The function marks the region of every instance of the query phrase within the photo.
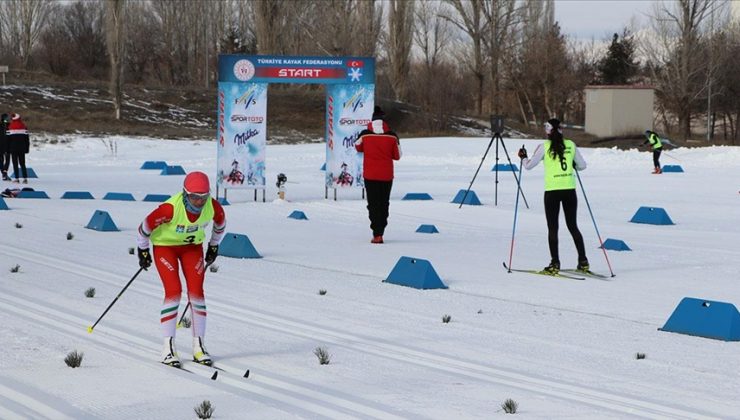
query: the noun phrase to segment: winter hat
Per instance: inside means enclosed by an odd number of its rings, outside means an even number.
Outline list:
[[[545,123],[545,129],[547,134],[549,135],[553,130],[558,130],[556,131],[560,132],[560,124],[561,124],[559,120],[555,118],[552,118]]]
[[[188,193],[193,193],[202,194],[210,192],[210,183],[208,177],[205,173],[199,171],[195,171],[190,173],[185,177],[183,186],[185,191]]]
[[[385,113],[381,108],[380,106],[376,105],[375,104],[372,118],[372,120],[384,119],[385,115]]]

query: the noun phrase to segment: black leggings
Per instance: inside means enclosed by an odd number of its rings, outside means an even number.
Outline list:
[[[10,152],[0,152],[0,167],[3,173],[7,173],[11,161]]]
[[[392,187],[392,181],[378,181],[365,179],[365,189],[367,194],[367,198],[370,224],[374,236],[382,236],[387,225],[389,213],[389,200]]]
[[[567,190],[560,190],[546,191],[544,195],[544,201],[545,211],[548,229],[548,241],[552,261],[559,262],[558,240],[559,216],[560,204],[562,203],[563,210],[565,217],[566,225],[573,238],[578,254],[578,262],[587,262],[583,238],[577,226],[577,197],[575,189],[569,189]]]
[[[23,178],[26,179],[28,178],[27,174],[27,170],[25,160],[25,153],[12,152],[12,157],[15,179],[19,179],[21,174],[19,171],[19,164],[22,171]]]
[[[659,160],[662,150],[662,148],[658,148],[653,150],[653,157],[654,167],[656,168],[660,168],[660,165]]]

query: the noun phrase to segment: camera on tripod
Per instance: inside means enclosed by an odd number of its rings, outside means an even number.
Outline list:
[[[504,117],[501,115],[491,115],[490,118],[491,127],[491,131],[496,134],[500,134],[503,133],[504,129]]]

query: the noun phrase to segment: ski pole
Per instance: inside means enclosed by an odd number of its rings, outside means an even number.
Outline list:
[[[600,246],[603,252],[612,277],[616,277],[613,271],[605,249],[599,231],[592,211],[582,182],[577,168],[575,171],[586,203],[596,232],[599,240]]]
[[[176,325],[176,328],[181,328],[183,319],[184,319],[187,313],[187,311],[191,305],[191,303],[189,299],[185,308],[184,307],[183,313]],[[209,263],[204,267],[204,271],[205,270],[213,263]]]
[[[95,327],[102,319],[116,302],[131,284],[136,278],[144,269],[142,266],[133,276],[109,305],[108,306],[100,317],[96,321],[93,325],[88,327],[87,332],[92,333]]]
[[[514,241],[516,226],[518,210],[518,205],[521,188],[517,188],[517,194],[515,204],[514,220],[513,224],[512,235],[510,250],[509,262],[508,267],[508,272],[511,273],[512,260],[513,256]],[[523,159],[521,157],[520,161],[518,182],[520,182],[522,177]]]

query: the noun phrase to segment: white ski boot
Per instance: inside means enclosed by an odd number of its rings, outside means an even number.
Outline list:
[[[203,365],[212,366],[213,362],[203,343],[203,338],[196,335],[193,339],[193,361]]]
[[[162,355],[162,363],[169,366],[180,368],[181,364],[177,353],[175,347],[174,337],[166,337],[164,343]]]

